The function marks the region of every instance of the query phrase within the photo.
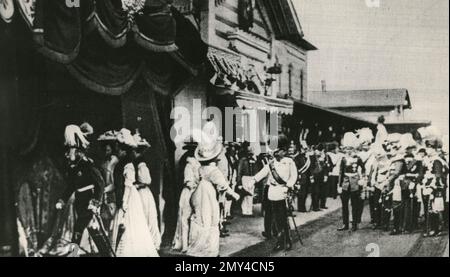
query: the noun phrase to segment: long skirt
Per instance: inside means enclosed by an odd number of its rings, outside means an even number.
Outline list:
[[[189,228],[189,221],[192,214],[192,210],[190,202],[192,194],[192,190],[186,187],[184,187],[181,193],[179,204],[178,219],[175,235],[172,248],[177,251],[186,252],[188,248]]]
[[[113,222],[112,246],[116,249],[116,257],[159,257],[158,253],[147,223],[147,220],[144,212],[140,194],[135,187],[127,187],[130,191],[128,202],[128,208],[126,212],[121,209],[118,211]],[[121,236],[119,242],[118,239],[119,229],[125,230]],[[119,228],[122,224],[123,228]]]
[[[159,228],[158,215],[155,201],[151,190],[147,187],[138,190],[142,201],[144,213],[147,220],[148,226],[157,250],[161,249],[160,248],[161,242],[161,236]]]
[[[219,224],[220,214],[216,191],[213,185],[207,181],[201,181],[198,187],[192,196],[191,201],[193,209],[193,215],[191,216],[189,240],[189,247],[186,255],[197,257],[217,257],[219,254],[219,241],[220,237]]]

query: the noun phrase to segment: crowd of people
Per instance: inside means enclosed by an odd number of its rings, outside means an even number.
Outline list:
[[[143,157],[150,147],[148,141],[142,137],[137,130],[134,135],[129,129],[123,129],[119,131],[109,131],[101,135],[97,140],[103,153],[101,160],[95,161],[89,157],[90,138],[93,133],[93,128],[86,123],[80,126],[74,125],[67,126],[65,130],[65,140],[67,167],[67,188],[56,204],[57,211],[64,211],[65,218],[56,221],[56,230],[63,229],[71,229],[72,236],[69,244],[56,232],[44,245],[36,255],[41,256],[61,256],[80,255],[83,250],[87,254],[97,253],[103,256],[116,257],[158,257],[161,244],[161,236],[159,228],[158,213],[154,198],[150,188],[152,180],[149,169]],[[70,212],[65,212],[72,209],[75,211],[75,216],[70,219]],[[82,251],[75,251],[75,246]]]
[[[227,227],[235,217],[254,217],[254,203],[261,203],[264,216],[264,237],[278,241],[275,250],[292,249],[292,242],[288,220],[296,208],[299,213],[313,213],[328,209],[326,200],[340,197],[342,204],[342,225],[337,231],[357,231],[365,208],[369,208],[372,227],[396,235],[423,230],[425,236],[440,235],[448,226],[448,147],[432,128],[419,129],[420,139],[414,139],[411,134],[388,134],[381,123],[375,137],[369,128],[345,133],[341,142],[319,143],[313,146],[300,138],[292,140],[281,134],[277,137],[277,149],[270,149],[267,144],[262,153],[255,155],[255,149],[247,142],[226,142],[206,128],[215,128],[209,124],[205,129],[197,132],[184,146],[185,152],[178,165],[183,171],[177,226],[171,250],[190,256],[203,257],[219,257],[220,239],[231,235]],[[72,243],[107,256],[130,257],[158,257],[161,246],[158,212],[150,187],[152,179],[144,157],[151,145],[136,131],[134,135],[130,130],[108,131],[97,138],[104,154],[101,161],[94,161],[87,155],[93,130],[89,124],[67,126],[65,133],[66,156],[68,163],[67,179],[69,186],[56,205],[56,209],[60,211],[72,208],[77,212],[73,230]],[[48,254],[55,242],[51,241],[41,251],[42,255]],[[309,195],[312,203],[306,208]]]
[[[297,210],[301,213],[318,212],[328,209],[326,201],[330,198],[340,198],[342,205],[342,225],[336,230],[357,232],[362,221],[364,208],[369,210],[371,224],[374,230],[379,229],[393,235],[423,231],[424,236],[438,236],[448,228],[448,146],[443,144],[443,140],[432,127],[419,129],[419,139],[411,134],[388,134],[381,121],[375,137],[369,128],[345,133],[341,142],[320,143],[312,146],[302,139],[289,141],[285,135],[278,136],[278,148],[256,156],[249,143],[223,143],[224,150],[210,161],[218,170],[229,185],[226,189],[237,193],[240,197],[227,198],[221,189],[216,186],[218,208],[217,217],[217,238],[229,236],[226,227],[235,216],[249,217],[253,215],[253,203],[258,201],[254,198],[261,198],[264,215],[264,229],[263,236],[268,239],[277,238],[276,250],[292,248],[288,216],[292,216],[292,202],[297,203]],[[195,212],[189,204],[188,195],[186,192],[180,201],[180,216],[185,215],[178,228],[179,234],[173,249],[192,255],[190,238],[189,220]],[[185,190],[195,194],[195,182],[192,177],[202,165],[195,157],[196,144],[191,144],[192,149],[185,172]],[[308,197],[312,198],[310,207],[306,207]],[[213,256],[219,253],[217,246]],[[206,253],[195,253],[202,257]]]

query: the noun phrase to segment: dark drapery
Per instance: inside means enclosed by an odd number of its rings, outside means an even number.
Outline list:
[[[0,225],[0,256],[7,256],[11,255],[15,252],[16,240],[17,240],[15,215],[14,204],[13,182],[12,175],[13,166],[14,130],[13,126],[15,117],[15,110],[8,104],[16,102],[17,85],[15,61],[16,56],[13,38],[14,34],[12,26],[6,24],[0,20],[0,88],[0,182],[0,217],[2,221]]]
[[[70,73],[79,81],[93,91],[114,95],[120,95],[128,91],[136,80],[141,76],[158,92],[167,92],[166,85],[170,72],[164,70],[165,64],[155,62],[153,57],[147,58],[152,53],[169,53],[173,60],[193,74],[206,59],[207,46],[201,41],[200,35],[195,27],[174,8],[170,6],[170,0],[145,0],[145,7],[131,19],[123,9],[121,0],[106,0],[100,1],[88,0],[80,1],[80,7],[67,8],[65,1],[55,0],[36,0],[35,19],[33,23],[26,17],[22,18],[28,23],[37,51],[53,61],[66,65]],[[149,78],[149,73],[155,70],[159,70],[158,74],[160,78]]]

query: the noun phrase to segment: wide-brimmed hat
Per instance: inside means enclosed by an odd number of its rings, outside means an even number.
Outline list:
[[[101,142],[110,142],[117,141],[117,137],[118,133],[117,131],[111,130],[112,131],[108,131],[103,134],[99,136],[97,140]]]
[[[122,128],[117,134],[117,141],[122,144],[126,145],[133,148],[137,148],[138,146],[138,145],[135,140],[131,133],[131,131],[125,128]]]
[[[217,141],[216,141],[212,143],[203,143],[198,145],[195,151],[195,157],[199,162],[203,162],[210,161],[215,159],[222,153],[223,149],[223,147],[221,143]]]
[[[217,139],[219,138],[215,136],[210,132],[206,132],[198,130],[194,130],[194,137],[198,144],[194,154],[195,158],[200,162],[204,162],[211,161],[215,159],[222,153],[223,149],[223,144]]]

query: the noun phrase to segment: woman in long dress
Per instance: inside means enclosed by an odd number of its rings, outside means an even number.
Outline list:
[[[192,214],[191,202],[191,197],[197,186],[199,182],[199,172],[200,164],[194,157],[189,157],[184,171],[184,186],[182,190],[179,202],[178,222],[177,223],[176,231],[173,243],[173,250],[177,251],[181,251],[182,253],[186,253],[188,248],[189,226],[189,220]]]
[[[118,142],[120,143],[118,151],[118,156],[121,160],[115,169],[117,171],[123,169],[122,174],[116,174],[118,178],[115,178],[116,185],[116,189],[118,193],[119,205],[120,209],[117,213],[113,221],[112,244],[116,251],[116,257],[157,257],[159,256],[149,229],[146,216],[144,212],[141,196],[135,185],[136,181],[136,169],[132,162],[134,158],[133,151],[137,145],[129,130],[123,129],[118,135]]]
[[[158,214],[154,197],[150,189],[150,186],[152,181],[149,169],[143,158],[143,154],[151,145],[137,133],[134,138],[139,148],[135,150],[135,159],[134,163],[137,169],[137,173],[136,180],[137,178],[136,187],[140,195],[144,213],[147,223],[150,232],[156,249],[159,250],[161,243],[161,236],[159,228]]]
[[[200,181],[198,186],[191,198],[191,204],[193,211],[191,218],[189,232],[189,245],[187,255],[197,257],[217,257],[219,254],[219,249],[220,229],[219,231],[220,215],[219,204],[217,198],[217,192],[225,192],[238,200],[239,196],[230,188],[229,183],[217,166],[218,157],[222,151],[222,144],[215,141],[208,143],[203,143],[198,146],[195,153],[195,158],[200,162],[201,166],[199,170]]]

